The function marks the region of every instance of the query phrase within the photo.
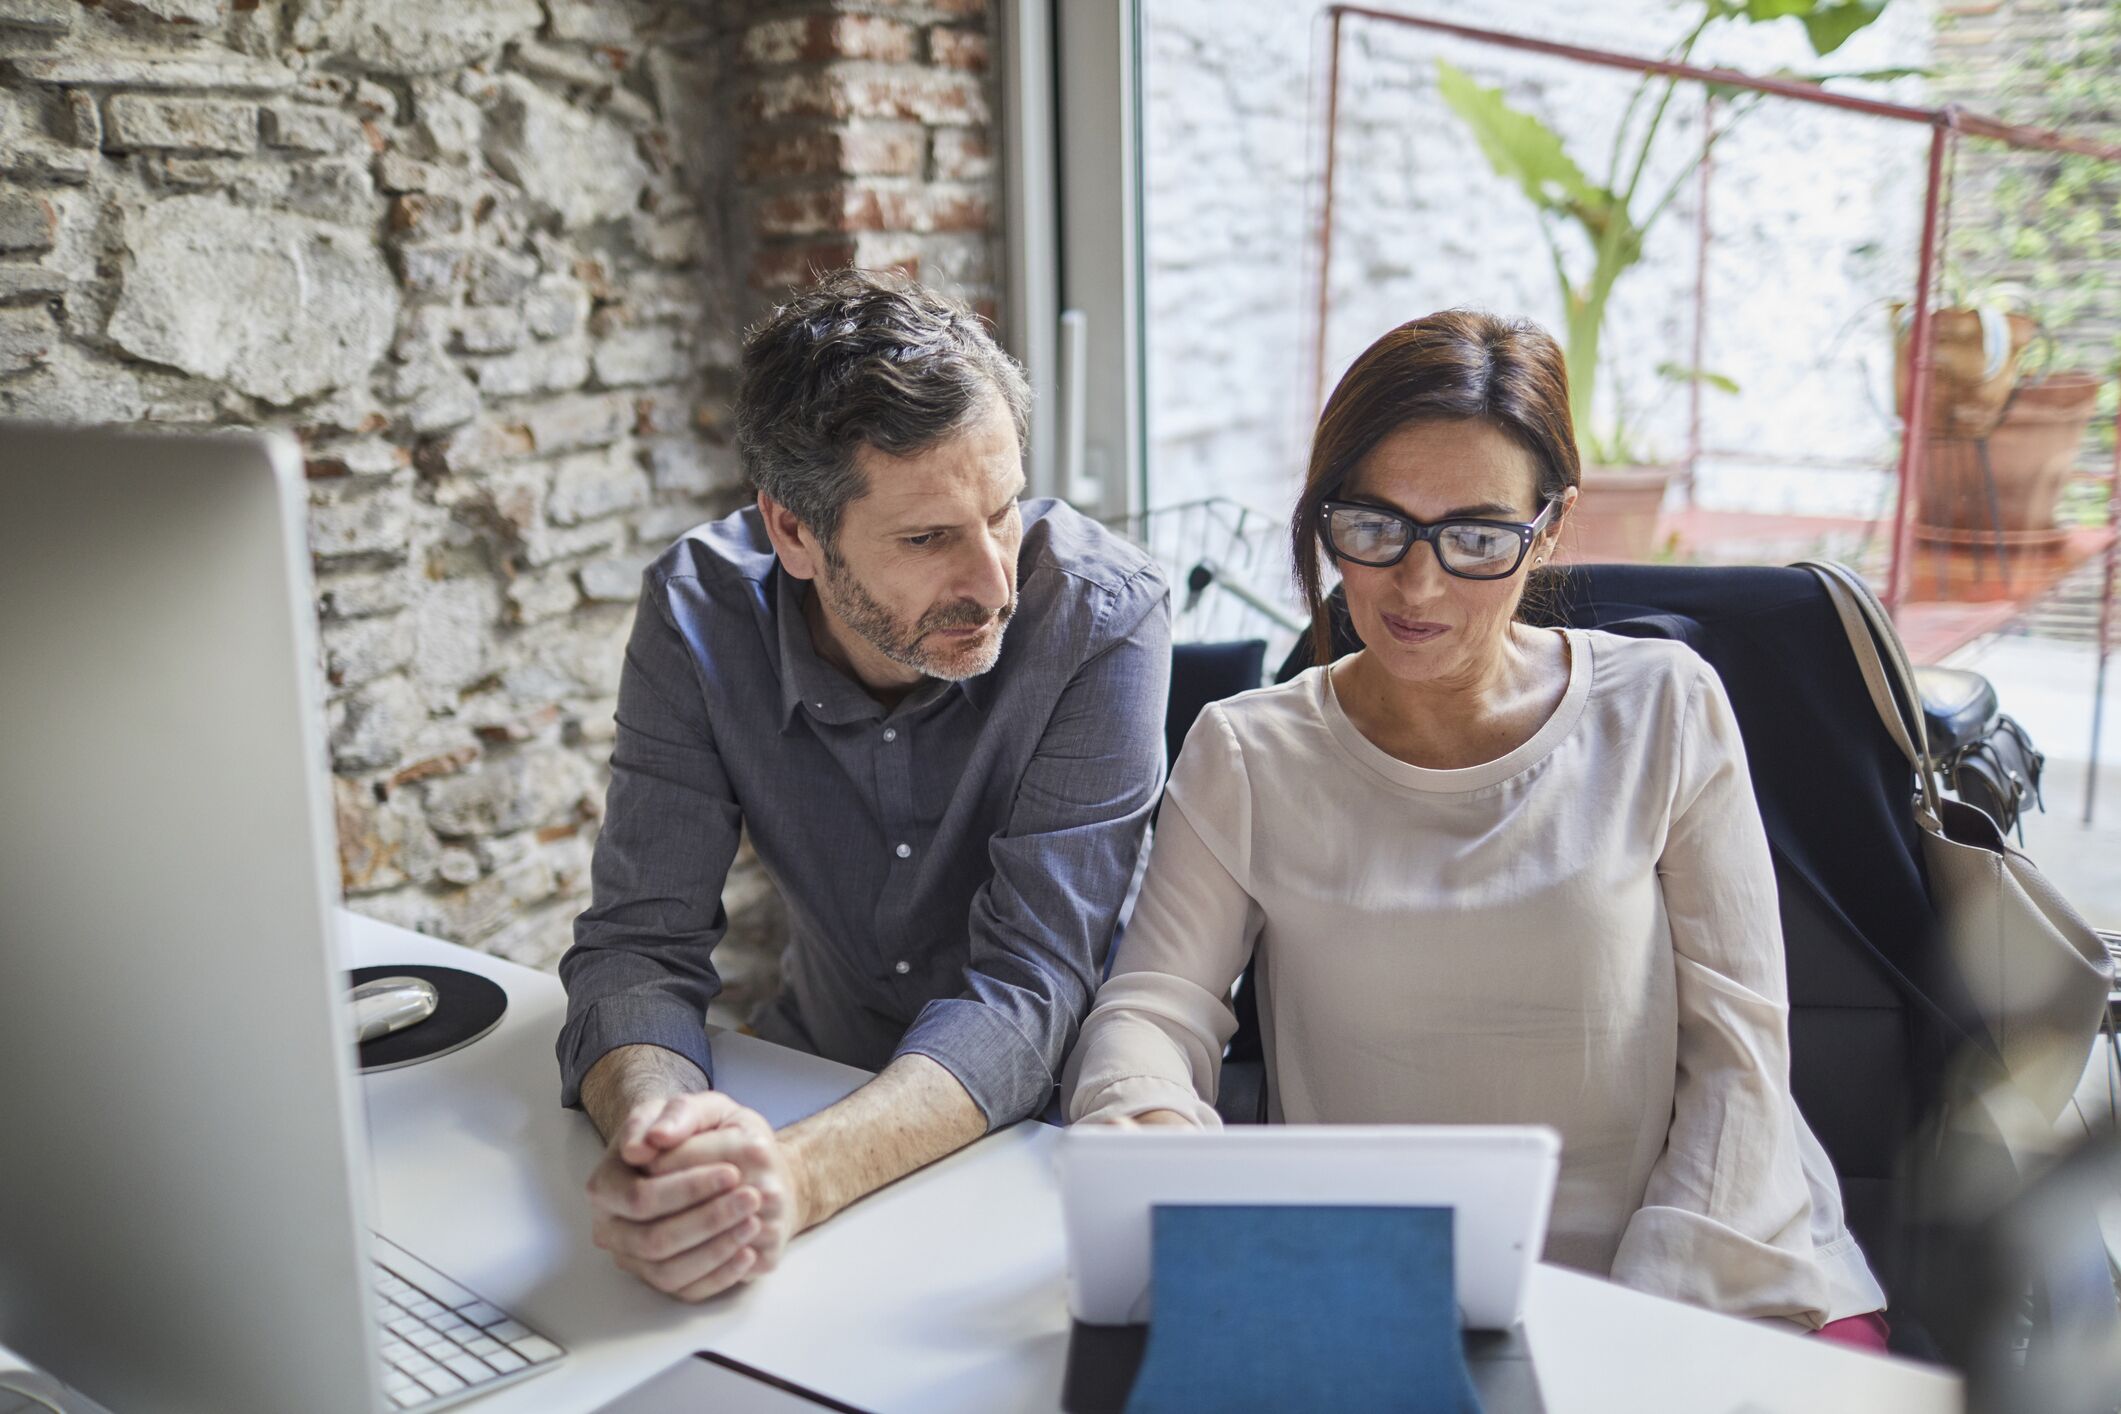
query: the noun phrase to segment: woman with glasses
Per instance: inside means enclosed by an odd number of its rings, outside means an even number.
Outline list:
[[[1295,569],[1311,610],[1315,666],[1295,679],[1205,708],[1173,769],[1138,905],[1063,1080],[1069,1119],[1211,1127],[1233,982],[1255,956],[1272,1120],[1299,1123],[1540,1123],[1560,1131],[1564,1153],[1545,1257],[1646,1290],[1741,1316],[1776,1318],[1881,1347],[1883,1296],[1842,1220],[1837,1181],[1790,1099],[1783,953],[1774,877],[1734,718],[1715,674],[1677,643],[1534,627],[1517,618],[1529,568],[1550,559],[1578,491],[1579,468],[1561,351],[1535,325],[1453,310],[1395,328],[1355,361],[1325,407],[1292,523]],[[1333,663],[1323,556],[1338,570],[1359,651]]]

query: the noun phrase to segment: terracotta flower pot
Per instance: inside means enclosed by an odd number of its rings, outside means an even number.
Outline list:
[[[1584,467],[1578,501],[1567,518],[1562,556],[1577,563],[1647,560],[1657,547],[1659,520],[1666,489],[1677,470],[1671,466],[1628,466],[1624,467]]]
[[[1995,524],[1991,523],[1987,487],[1983,483],[1978,444],[1966,438],[1934,438],[1926,449],[1917,516],[1922,525],[1953,531],[2014,535],[2052,531],[2058,501],[2094,410],[2099,390],[2098,379],[2079,373],[2061,373],[2020,386],[1987,439],[1989,470],[1994,482]]]
[[[1978,438],[1993,431],[2016,382],[2020,355],[2037,331],[2037,324],[2021,314],[2007,314],[2009,348],[1999,368],[1989,373],[1980,313],[1970,308],[1932,310],[1933,371],[1927,421],[1933,438]],[[1905,305],[1894,304],[1896,408],[1904,423],[1907,417],[1911,375],[1909,359],[1910,329],[1903,326]]]

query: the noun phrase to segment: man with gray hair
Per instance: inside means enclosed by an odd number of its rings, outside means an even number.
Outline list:
[[[558,1045],[564,1103],[585,1108],[609,1146],[589,1184],[596,1239],[627,1270],[680,1299],[699,1300],[772,1269],[789,1238],[884,1184],[1044,1107],[1098,984],[1162,777],[1162,722],[1170,662],[1168,586],[1150,558],[1059,502],[1020,502],[1028,391],[1021,373],[967,310],[904,280],[846,271],[793,298],[746,338],[735,431],[757,504],[689,533],[647,569],[621,681],[606,819],[594,853],[593,900],[560,967],[570,1004]],[[763,1037],[881,1073],[842,1102],[781,1130],[715,1090],[703,1012],[721,986],[710,955],[728,924],[719,897],[743,829],[790,907],[781,994],[753,1023]]]

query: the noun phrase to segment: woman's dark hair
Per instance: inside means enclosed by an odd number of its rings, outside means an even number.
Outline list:
[[[1530,452],[1537,468],[1536,504],[1558,497],[1581,480],[1563,353],[1552,337],[1534,323],[1473,310],[1447,310],[1405,323],[1381,336],[1352,363],[1326,402],[1312,446],[1304,485],[1291,520],[1291,547],[1296,576],[1310,613],[1312,661],[1323,664],[1333,660],[1333,638],[1323,583],[1323,503],[1339,494],[1358,464],[1383,439],[1403,425],[1434,421],[1485,420]]]

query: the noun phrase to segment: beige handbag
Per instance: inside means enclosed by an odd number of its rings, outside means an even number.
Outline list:
[[[1856,573],[1839,564],[1807,561],[1800,565],[1822,580],[1835,606],[1881,718],[1918,778],[1913,807],[1922,838],[1929,889],[1949,949],[1994,1040],[2009,1086],[2048,1124],[2059,1119],[2080,1084],[2100,1032],[2112,986],[2113,961],[2101,939],[2023,853],[2011,847],[1989,816],[1969,805],[1944,797],[1929,747],[1913,671],[1884,608]]]

